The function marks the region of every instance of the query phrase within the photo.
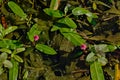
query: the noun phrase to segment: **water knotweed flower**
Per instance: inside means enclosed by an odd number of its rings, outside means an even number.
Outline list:
[[[87,45],[86,44],[82,44],[80,47],[81,50],[86,50],[87,49]]]
[[[34,41],[38,41],[39,40],[39,36],[37,35],[34,36]]]

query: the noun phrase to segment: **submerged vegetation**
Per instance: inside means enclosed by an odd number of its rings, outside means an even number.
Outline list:
[[[0,0],[0,15],[1,19],[0,28],[0,80],[69,80],[120,80],[120,22],[120,0]]]

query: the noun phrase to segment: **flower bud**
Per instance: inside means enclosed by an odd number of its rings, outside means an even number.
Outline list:
[[[38,41],[39,40],[39,36],[37,35],[34,36],[34,41]]]
[[[82,44],[80,47],[81,50],[86,50],[87,49],[87,45],[86,44]]]

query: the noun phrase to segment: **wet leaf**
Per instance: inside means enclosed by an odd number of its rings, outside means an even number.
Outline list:
[[[64,15],[61,11],[57,10],[54,10],[49,8],[45,8],[44,11],[44,12],[50,16],[54,17],[59,18],[63,17]]]
[[[18,62],[16,60],[12,59],[11,60],[11,61],[13,65],[13,67],[9,69],[9,80],[17,80],[18,76]]]
[[[27,16],[24,12],[20,7],[20,6],[15,3],[16,2],[10,1],[9,0],[8,5],[13,12],[20,17],[23,17],[21,18],[26,19]]]
[[[17,55],[15,55],[13,56],[15,60],[19,62],[23,62],[23,59],[19,56]]]
[[[6,60],[3,62],[4,66],[5,67],[9,68],[9,69],[13,67],[12,63],[8,60]]]
[[[52,48],[46,45],[40,44],[38,44],[34,47],[37,47],[35,48],[42,52],[49,55],[54,55],[58,53]]]
[[[101,65],[98,61],[93,62],[90,66],[90,71],[92,80],[105,80],[104,77],[103,71]]]

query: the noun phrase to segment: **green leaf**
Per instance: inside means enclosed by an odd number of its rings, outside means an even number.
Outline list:
[[[60,23],[64,24],[71,28],[77,28],[77,26],[75,22],[70,18],[68,17],[66,17],[61,19],[57,22]]]
[[[46,45],[40,44],[38,44],[34,47],[37,47],[35,48],[42,52],[49,55],[54,55],[58,53],[52,48]]]
[[[33,42],[34,41],[34,37],[35,35],[39,35],[41,32],[38,28],[38,24],[34,24],[31,28],[29,32],[27,32],[27,34],[31,42],[32,41]]]
[[[7,53],[1,53],[0,56],[0,65],[6,60],[8,56]]]
[[[76,58],[83,54],[83,53],[84,52],[80,51],[76,53],[75,54],[74,58]]]
[[[97,8],[97,6],[95,2],[93,2],[92,6],[93,10],[96,10]]]
[[[74,31],[71,29],[71,30],[67,28],[61,28],[60,30],[63,36],[73,43],[75,46],[79,46],[84,43],[85,43],[85,40],[79,35]]]
[[[4,38],[3,37],[3,31],[4,29],[1,23],[0,25],[0,39]]]
[[[104,57],[100,57],[99,59],[98,57],[98,62],[100,62],[102,66],[105,66],[108,62],[108,60]]]
[[[89,17],[87,17],[87,19],[89,22],[90,24],[92,22],[93,18]]]
[[[87,15],[87,16],[91,18],[98,18],[98,16],[96,14],[89,12],[85,14]]]
[[[4,52],[10,54],[13,52],[11,50],[6,48],[1,48],[3,49],[0,49],[1,52]]]
[[[14,49],[19,48],[24,46],[19,42],[16,40],[14,40],[4,39],[0,41],[0,45],[1,43],[0,48],[3,48]]]
[[[3,31],[3,36],[5,36],[10,33],[17,29],[19,27],[15,26],[10,26],[12,27],[9,27]]]
[[[47,15],[54,17],[59,18],[63,17],[64,15],[61,11],[57,10],[54,10],[49,8],[45,8],[44,11]]]
[[[59,30],[61,28],[56,25],[53,25],[53,27],[51,29],[52,32],[55,31]]]
[[[9,8],[17,15],[20,17],[23,17],[21,18],[26,19],[27,16],[20,7],[20,6],[15,3],[16,2],[10,1],[8,3]]]
[[[9,68],[9,69],[13,67],[12,63],[8,60],[6,60],[3,62],[4,66],[5,67]]]
[[[23,76],[23,80],[27,80],[29,72],[27,71],[25,71]]]
[[[13,56],[15,60],[19,62],[23,62],[23,59],[19,56],[17,55],[15,55]]]
[[[2,1],[4,0],[0,0],[0,4]]]
[[[1,23],[0,26],[0,32],[1,34],[4,29]]]
[[[84,8],[78,7],[77,7],[72,10],[72,14],[77,16],[82,15],[90,12]]]
[[[87,63],[88,62],[92,62],[96,60],[97,58],[96,56],[95,58],[95,53],[92,52],[88,54],[86,58]]]
[[[90,66],[90,71],[92,80],[105,80],[104,77],[103,71],[101,65],[98,61],[93,62]]]
[[[109,52],[112,52],[118,48],[114,45],[107,45],[107,47],[109,50]]]
[[[11,61],[13,65],[13,67],[9,69],[9,80],[17,80],[18,74],[18,62],[16,60],[12,59],[11,60]]]
[[[67,14],[68,10],[68,6],[65,6],[64,10],[65,16]]]
[[[50,8],[54,10],[58,9],[59,4],[59,0],[51,0],[50,7]]]
[[[97,53],[98,51],[98,53],[101,52],[109,52],[109,50],[107,46],[107,44],[100,44],[98,45],[94,45],[94,47]]]
[[[0,76],[4,71],[4,70],[1,66],[0,69]]]
[[[16,53],[21,53],[21,52],[25,51],[25,48],[17,48],[15,53],[18,54]]]

